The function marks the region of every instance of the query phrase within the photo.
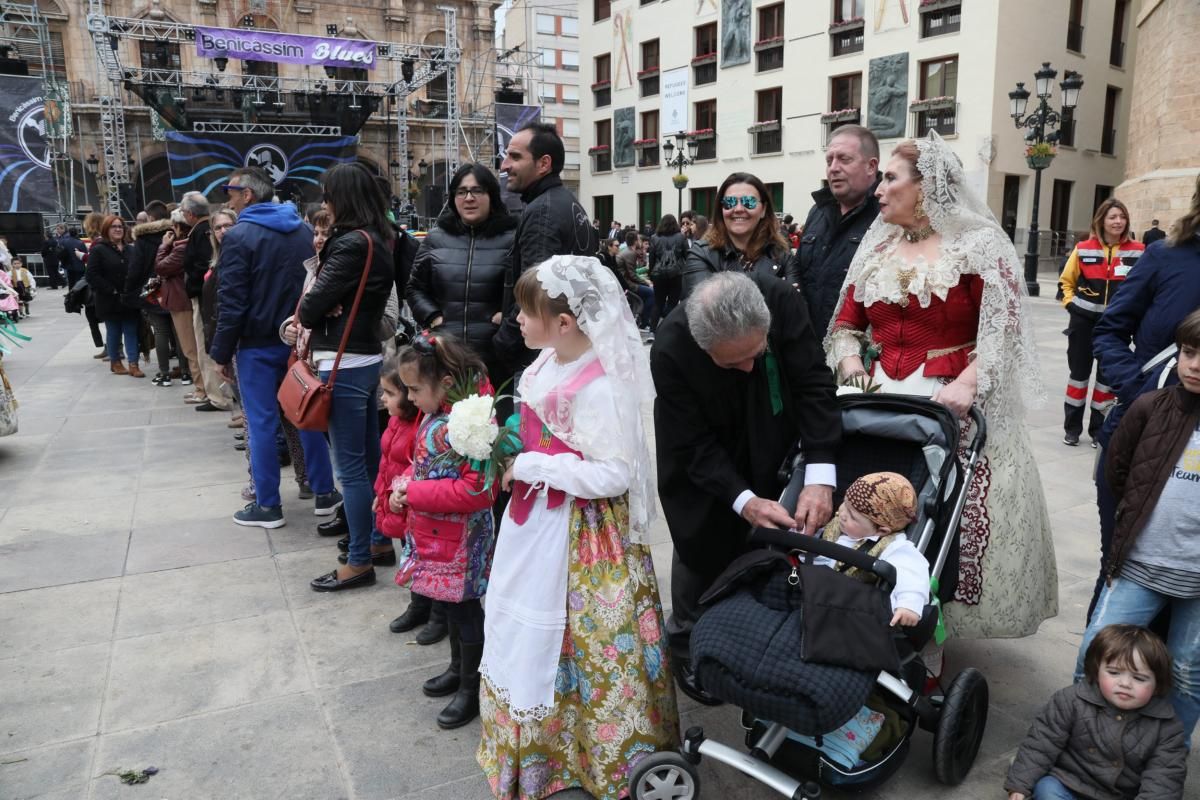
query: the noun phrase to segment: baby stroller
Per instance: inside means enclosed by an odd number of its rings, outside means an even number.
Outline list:
[[[963,781],[977,755],[987,721],[988,689],[984,676],[972,667],[961,671],[945,689],[925,693],[927,671],[919,652],[935,635],[939,607],[927,605],[918,626],[892,631],[897,666],[877,672],[801,660],[806,641],[798,602],[790,612],[774,601],[796,583],[796,566],[788,576],[786,564],[770,573],[756,573],[732,595],[718,596],[697,624],[691,639],[691,659],[697,680],[712,696],[741,708],[749,754],[706,737],[700,726],[687,730],[680,752],[657,752],[640,761],[630,775],[631,800],[694,800],[700,794],[698,763],[707,756],[737,769],[792,800],[816,800],[822,784],[860,790],[883,782],[903,764],[917,726],[933,733],[933,764],[938,781],[953,786]],[[978,408],[971,408],[972,433],[964,468],[957,456],[961,427],[950,411],[937,402],[899,395],[860,394],[839,397],[844,432],[834,503],[836,509],[850,483],[869,472],[892,471],[907,476],[918,493],[917,516],[905,533],[929,561],[939,599],[951,598],[957,583],[959,522],[986,438],[986,422]],[[865,553],[794,532],[756,529],[749,539],[769,561],[823,555],[877,575],[878,583],[869,587],[842,575],[835,579],[859,584],[857,591],[881,592],[885,610],[895,577],[894,567]],[[840,729],[867,706],[887,711],[888,732],[869,759],[831,757],[822,738]],[[780,503],[793,509],[803,483],[804,466],[799,456],[792,456],[781,471],[786,487]],[[828,574],[832,569],[807,567]]]

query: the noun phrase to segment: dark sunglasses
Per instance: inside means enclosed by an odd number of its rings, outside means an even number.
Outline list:
[[[233,191],[243,191],[248,190],[248,187],[230,184],[225,184],[220,187],[221,190],[227,194]]]
[[[740,202],[743,207],[747,210],[754,210],[760,202],[758,198],[753,196],[745,195],[740,197],[734,196],[725,196],[721,198],[720,203],[725,210],[732,210],[736,208]]]

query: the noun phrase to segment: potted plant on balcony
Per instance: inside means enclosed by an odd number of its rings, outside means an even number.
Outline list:
[[[599,155],[608,153],[611,149],[610,145],[596,145],[589,147],[588,152],[589,155]]]
[[[654,138],[642,138],[634,140],[633,145],[635,149],[655,149],[658,145],[658,140]]]
[[[779,120],[768,120],[756,122],[748,128],[748,132],[752,134],[775,131],[780,130],[781,126]]]
[[[835,21],[830,24],[828,30],[830,34],[844,31],[857,29],[865,27],[865,22],[863,17],[854,17],[840,21]]]
[[[595,91],[600,90],[607,88],[611,85],[611,80],[602,80],[591,84],[591,90]]]
[[[711,128],[704,128],[687,132],[687,137],[696,139],[697,141],[701,141],[715,138],[715,131]]]
[[[1028,165],[1031,169],[1038,170],[1047,168],[1051,163],[1056,155],[1057,151],[1054,144],[1047,142],[1038,142],[1027,145],[1025,152],[1026,160]]]
[[[714,52],[697,55],[691,59],[691,64],[694,66],[698,66],[710,63],[716,63],[718,53],[714,51]]]
[[[681,190],[687,187],[689,180],[687,175],[682,173],[672,176],[672,181],[673,185],[677,190]]]
[[[860,119],[860,109],[856,108],[848,108],[835,110],[821,114],[821,123],[856,122]]]
[[[755,43],[753,51],[758,52],[776,47],[781,47],[784,43],[784,37],[781,35],[760,40]]]
[[[939,97],[917,99],[910,102],[910,111],[917,112],[939,110],[954,107],[957,98],[948,96],[937,96]]]
[[[919,12],[923,14],[941,10],[953,6],[961,5],[961,0],[921,0],[919,8]]]
[[[651,67],[646,69],[638,71],[637,76],[639,80],[657,75],[661,72],[659,67]]]

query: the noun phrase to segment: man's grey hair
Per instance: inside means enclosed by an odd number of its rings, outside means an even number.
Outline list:
[[[691,335],[700,347],[707,352],[716,344],[741,338],[753,333],[766,333],[770,328],[771,315],[760,289],[751,278],[740,272],[720,272],[707,279],[695,289],[685,302],[685,310]]]
[[[190,191],[183,195],[180,202],[180,207],[183,212],[198,217],[205,217],[209,215],[210,211],[209,203],[206,197],[198,191]]]
[[[275,188],[270,178],[261,167],[242,167],[234,170],[230,176],[231,181],[234,177],[240,178],[238,185],[248,188],[254,194],[254,203],[272,202],[275,192]]]

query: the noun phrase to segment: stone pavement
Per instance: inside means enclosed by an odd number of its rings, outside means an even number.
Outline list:
[[[221,414],[198,414],[180,401],[186,390],[112,375],[95,354],[83,318],[61,312],[61,293],[43,291],[23,329],[35,339],[4,362],[21,404],[21,434],[0,440],[0,799],[108,800],[114,798],[221,800],[232,798],[485,800],[490,795],[474,761],[478,724],[453,732],[439,732],[432,720],[445,701],[423,697],[419,682],[444,668],[448,646],[421,647],[387,630],[387,623],[404,607],[407,595],[386,578],[370,589],[338,594],[313,594],[307,581],[335,564],[333,543],[316,537],[310,504],[300,502],[285,469],[286,527],[271,532],[231,524],[247,472]],[[1049,299],[1033,301],[1049,403],[1028,418],[1054,526],[1060,582],[1060,615],[1027,640],[949,643],[948,672],[973,664],[983,670],[992,689],[989,722],[979,760],[962,787],[944,788],[932,779],[930,734],[917,732],[908,764],[889,783],[865,797],[1000,798],[1002,776],[1031,717],[1053,691],[1068,683],[1097,566],[1097,522],[1089,476],[1094,450],[1062,446],[1059,396],[1066,377],[1064,315]],[[684,698],[682,720],[734,745],[742,739],[735,708],[702,709]],[[704,762],[704,797],[763,798],[775,795],[723,767]],[[667,600],[669,537],[660,521],[652,547]],[[146,786],[124,786],[108,772],[154,765],[161,770]],[[1192,754],[1188,797],[1200,799],[1200,758]]]

